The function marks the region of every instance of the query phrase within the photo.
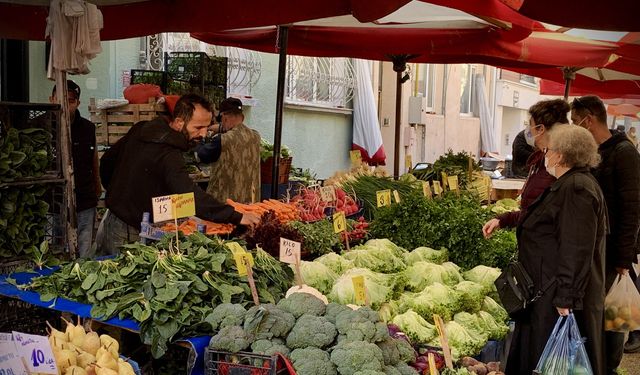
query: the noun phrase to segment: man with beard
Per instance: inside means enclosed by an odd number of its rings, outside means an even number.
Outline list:
[[[108,210],[98,228],[97,241],[97,255],[118,254],[120,245],[138,240],[143,212],[152,212],[152,197],[193,192],[195,197],[196,215],[201,218],[220,223],[229,223],[244,225],[254,225],[260,220],[256,214],[242,214],[237,212],[230,206],[217,201],[197,186],[189,177],[182,153],[203,139],[212,120],[211,106],[208,100],[196,94],[188,94],[181,97],[175,105],[173,120],[161,117],[135,124],[127,134],[107,151],[101,159],[100,171],[102,182],[106,190],[106,205]]]

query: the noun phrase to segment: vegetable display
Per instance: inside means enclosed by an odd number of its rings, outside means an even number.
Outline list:
[[[0,231],[0,258],[4,258],[34,254],[37,250],[36,246],[41,243],[44,237],[48,223],[49,204],[43,198],[47,191],[47,186],[40,185],[38,186],[0,188],[0,227],[4,229]]]
[[[0,183],[13,181],[17,179],[26,178],[33,178],[42,176],[49,166],[53,158],[51,152],[51,134],[45,130],[37,128],[31,128],[19,130],[14,128],[9,128],[4,136],[0,137]]]
[[[277,218],[281,223],[285,224],[298,219],[298,213],[295,205],[286,203],[273,199],[264,200],[260,202],[249,204],[244,204],[236,202],[230,199],[227,199],[226,203],[234,208],[238,212],[243,213],[252,212],[259,215],[263,215],[270,211],[274,213]]]
[[[291,198],[291,202],[297,206],[300,213],[301,220],[308,222],[316,221],[324,219],[327,215],[326,210],[330,208],[332,212],[337,211],[344,212],[347,217],[358,213],[359,208],[354,198],[346,194],[344,190],[337,188],[334,189],[335,195],[335,200],[330,201],[322,199],[319,188],[302,188],[299,194]]]
[[[437,180],[442,181],[442,175],[443,171],[448,176],[458,176],[459,184],[460,188],[466,189],[469,183],[469,173],[472,172],[481,170],[480,166],[472,155],[463,151],[464,152],[454,153],[450,148],[447,153],[441,156],[429,168],[410,172],[419,179],[427,181]]]

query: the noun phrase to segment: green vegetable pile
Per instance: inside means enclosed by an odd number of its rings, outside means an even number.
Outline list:
[[[10,187],[0,188],[0,228],[4,228],[0,232],[0,258],[4,258],[34,254],[45,235],[46,228],[48,224],[47,217],[49,210],[49,204],[42,199],[47,190],[47,186],[41,186],[17,187]]]
[[[272,355],[278,352],[288,355],[298,375],[353,375],[363,373],[385,373],[417,375],[416,371],[408,368],[407,364],[416,360],[416,354],[411,345],[405,340],[391,338],[386,324],[380,321],[378,313],[366,307],[355,310],[345,306],[333,303],[326,305],[320,300],[308,293],[295,293],[279,301],[277,305],[269,304],[253,307],[241,316],[244,321],[233,326],[226,327],[211,339],[209,347],[215,350],[235,352],[251,349],[254,353]],[[229,314],[237,318],[238,314],[229,310]],[[255,366],[261,367],[262,363],[256,361]]]
[[[387,237],[399,246],[410,249],[425,246],[448,249],[451,261],[464,268],[469,269],[481,264],[489,266],[502,268],[507,265],[515,252],[516,246],[515,232],[499,230],[489,239],[485,239],[482,234],[482,225],[495,214],[482,207],[476,196],[470,193],[461,193],[459,196],[450,192],[439,198],[430,200],[419,194],[411,194],[403,198],[401,203],[378,209],[377,215],[370,228],[372,236],[376,238]]]
[[[166,237],[152,246],[148,246],[137,243],[124,246],[122,255],[102,261],[86,260],[68,264],[49,276],[37,278],[27,287],[40,293],[43,301],[61,297],[93,305],[91,313],[95,318],[106,319],[116,316],[123,318],[132,318],[140,323],[142,341],[151,346],[152,354],[157,358],[164,354],[170,341],[179,338],[212,333],[217,328],[229,329],[239,322],[226,315],[240,315],[244,309],[223,305],[230,303],[245,305],[252,304],[251,292],[246,277],[238,276],[234,258],[222,241],[209,238],[198,232],[180,240],[179,251],[175,247],[175,238]],[[291,284],[292,271],[263,251],[258,250],[252,254],[255,258],[254,277],[260,300],[265,303],[275,303],[281,299]]]
[[[332,252],[334,250],[343,250],[343,245],[340,236],[334,232],[333,224],[328,220],[321,220],[311,223],[306,223],[297,221],[288,223],[288,225],[299,232],[303,237],[302,247],[312,255],[318,256]]]
[[[377,209],[376,193],[381,190],[397,190],[401,198],[414,192],[419,188],[421,193],[421,185],[410,179],[402,178],[396,181],[388,177],[379,177],[368,175],[360,175],[355,178],[347,180],[341,183],[342,189],[349,194],[353,195],[359,199],[364,203],[364,216],[369,219],[376,216]]]
[[[481,170],[480,165],[476,162],[474,157],[469,153],[464,152],[454,153],[450,148],[447,153],[438,158],[430,168],[410,172],[420,180],[429,181],[433,181],[435,180],[442,181],[442,172],[446,173],[449,176],[458,176],[459,184],[460,188],[464,189],[468,187],[469,183],[469,160],[471,160],[471,172]]]
[[[14,128],[10,128],[3,137],[0,137],[0,183],[13,181],[17,179],[39,177],[45,172],[51,163],[52,157],[50,152],[51,146],[51,134],[44,129],[32,128],[18,130]]]
[[[263,138],[261,141],[261,146],[260,153],[261,161],[265,162],[268,158],[273,157],[274,145]],[[289,148],[285,145],[281,145],[280,156],[282,158],[287,158],[291,156],[291,152]]]

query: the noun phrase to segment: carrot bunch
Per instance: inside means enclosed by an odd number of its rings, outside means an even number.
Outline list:
[[[189,235],[197,231],[197,225],[201,224],[206,226],[205,234],[210,235],[223,235],[230,234],[235,227],[233,224],[225,224],[217,223],[201,219],[197,219],[189,218],[178,225],[178,230],[182,232],[185,235]],[[162,226],[161,229],[166,232],[175,232],[176,230],[175,224],[172,222],[168,222]]]
[[[261,202],[250,204],[244,204],[236,202],[230,199],[227,199],[226,203],[234,208],[238,212],[242,213],[253,212],[261,216],[268,211],[273,211],[280,222],[284,224],[297,220],[299,218],[296,204],[286,203],[273,199],[264,200]]]

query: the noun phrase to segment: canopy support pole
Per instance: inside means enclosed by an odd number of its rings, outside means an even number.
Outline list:
[[[285,84],[287,57],[288,31],[288,26],[278,26],[278,46],[279,52],[278,75],[277,85],[276,108],[273,157],[271,192],[271,199],[278,199],[279,177],[279,168],[281,145],[284,98],[285,94],[284,90]]]
[[[393,62],[393,70],[397,73],[396,90],[396,96],[395,129],[394,152],[394,179],[398,179],[400,175],[399,169],[400,163],[400,137],[401,133],[402,95],[402,84],[408,80],[409,76],[407,75],[403,77],[402,73],[406,70],[408,60],[416,57],[419,55],[395,55],[390,56]]]
[[[564,100],[567,101],[569,96],[572,81],[575,81],[576,71],[574,68],[564,67],[566,68],[562,68],[563,76],[565,80]]]

